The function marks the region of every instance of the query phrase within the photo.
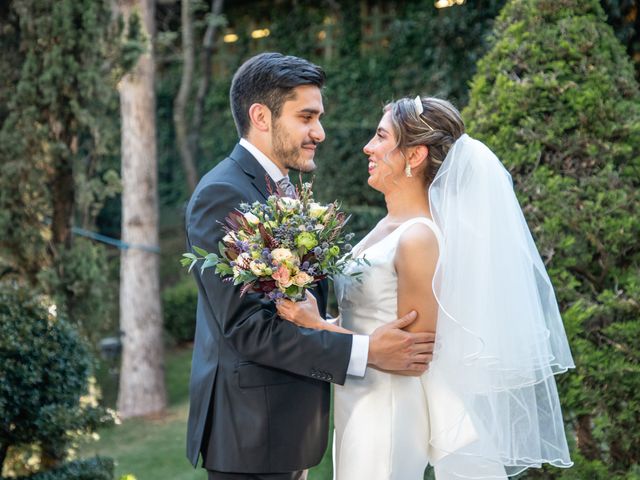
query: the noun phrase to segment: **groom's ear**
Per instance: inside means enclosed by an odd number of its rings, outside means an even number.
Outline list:
[[[427,146],[423,145],[419,145],[417,146],[411,147],[411,150],[408,162],[413,169],[417,168],[425,163],[428,156],[429,151]]]
[[[270,131],[271,127],[271,123],[272,117],[271,112],[269,108],[263,104],[255,103],[250,106],[249,111],[249,117],[252,127],[259,131],[266,132]]]

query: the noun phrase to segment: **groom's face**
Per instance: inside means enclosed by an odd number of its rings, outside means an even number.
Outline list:
[[[320,88],[305,85],[294,89],[295,96],[284,103],[279,117],[274,120],[272,127],[272,159],[286,169],[292,169],[304,172],[312,172],[316,167],[314,158],[317,145],[324,140],[325,134],[320,119],[324,112]]]

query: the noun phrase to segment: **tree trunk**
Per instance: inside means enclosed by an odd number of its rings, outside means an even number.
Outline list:
[[[73,173],[73,160],[69,154],[65,153],[54,162],[54,172],[51,189],[52,195],[53,218],[52,219],[52,237],[53,243],[56,247],[71,248],[71,230],[74,207],[74,199],[75,193]]]
[[[8,451],[9,445],[4,443],[0,443],[0,475],[2,474],[4,462],[6,458]]]
[[[206,30],[203,40],[203,45],[201,61],[201,67],[202,71],[195,100],[191,132],[189,138],[190,149],[194,158],[198,158],[200,153],[200,134],[202,126],[205,98],[209,90],[210,80],[212,76],[212,59],[215,43],[215,35],[220,22],[216,21],[216,17],[219,17],[222,13],[224,0],[212,0],[211,11],[211,18]]]
[[[589,460],[596,460],[600,458],[600,450],[592,434],[591,415],[580,415],[577,419],[576,429],[577,445],[583,456]]]
[[[154,247],[158,245],[158,218],[154,67],[152,40],[154,31],[154,0],[120,0],[118,4],[121,13],[126,21],[132,14],[138,14],[150,40],[148,51],[140,57],[135,67],[123,77],[118,86],[121,106],[122,134],[122,240],[127,243]],[[166,406],[166,395],[163,366],[163,348],[162,321],[159,286],[159,258],[157,254],[137,248],[122,249],[120,280],[120,325],[124,335],[118,406],[121,416],[125,418],[161,412]]]
[[[176,131],[176,140],[186,179],[188,188],[190,193],[194,191],[197,183],[197,175],[194,156],[192,151],[189,146],[186,111],[191,89],[191,85],[193,81],[194,61],[193,22],[191,12],[191,4],[190,0],[181,0],[181,9],[182,45],[183,58],[182,73],[180,88],[174,102],[174,113],[173,118]]]
[[[63,143],[68,147],[68,151],[64,151],[55,157],[52,163],[53,171],[51,182],[51,193],[52,221],[51,226],[52,240],[49,244],[50,257],[56,266],[57,279],[63,286],[68,285],[69,281],[66,266],[60,259],[64,252],[70,250],[73,244],[72,228],[74,219],[75,201],[74,157],[77,152],[77,137],[71,135],[64,131],[65,128],[73,128],[72,118],[64,118],[60,120],[55,118],[49,118],[49,124],[55,140]],[[63,304],[58,306],[75,322],[74,308],[77,302],[76,296],[71,289],[63,287],[57,291],[63,299]]]

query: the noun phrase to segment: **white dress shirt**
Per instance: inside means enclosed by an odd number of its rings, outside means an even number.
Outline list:
[[[366,369],[368,357],[369,339],[368,335],[357,335],[353,334],[352,346],[350,360],[348,365],[347,374],[362,377],[364,376]],[[276,183],[286,176],[280,170],[277,165],[255,146],[246,139],[241,137],[239,144],[248,151],[260,164],[265,170],[272,180]]]

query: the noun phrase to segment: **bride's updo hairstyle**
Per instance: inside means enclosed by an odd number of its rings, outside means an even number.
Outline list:
[[[448,101],[433,97],[416,97],[415,99],[403,98],[388,104],[384,108],[384,112],[391,112],[391,122],[397,142],[397,147],[404,154],[408,147],[423,145],[428,148],[427,164],[422,173],[427,186],[431,184],[452,145],[459,137],[465,133],[465,126],[459,111]]]

